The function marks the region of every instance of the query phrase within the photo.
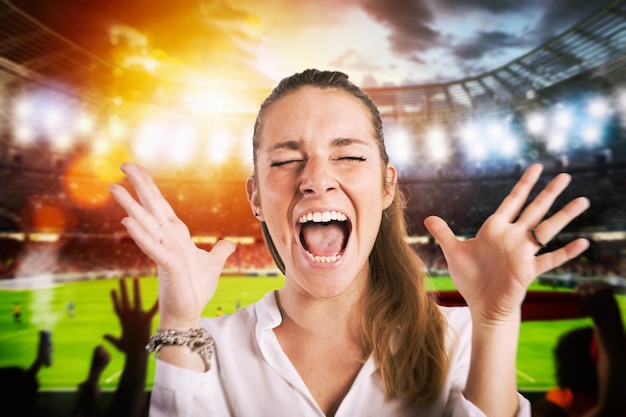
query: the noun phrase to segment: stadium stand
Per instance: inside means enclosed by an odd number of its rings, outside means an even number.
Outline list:
[[[616,286],[626,288],[626,137],[626,101],[617,94],[626,88],[626,2],[616,0],[555,38],[497,69],[471,77],[444,83],[367,89],[379,106],[387,127],[401,126],[411,132],[411,146],[425,149],[427,133],[432,126],[442,127],[450,141],[451,157],[443,163],[420,154],[410,165],[400,166],[400,185],[408,197],[407,220],[411,237],[427,237],[421,220],[432,213],[444,217],[461,237],[471,237],[512,185],[521,171],[532,162],[542,162],[546,168],[545,180],[560,170],[572,173],[574,186],[561,196],[561,202],[585,194],[593,201],[591,210],[567,228],[562,237],[584,236],[593,240],[592,250],[541,279],[548,285],[570,287],[578,280],[593,277],[608,279]],[[155,273],[153,267],[122,232],[118,222],[124,213],[109,199],[95,194],[91,202],[76,202],[72,190],[105,190],[112,180],[89,173],[77,176],[67,169],[89,153],[88,142],[83,137],[69,150],[56,150],[52,138],[41,132],[32,144],[17,141],[11,104],[27,93],[37,93],[98,116],[95,123],[104,127],[115,110],[132,120],[155,106],[156,93],[166,103],[177,103],[173,93],[179,86],[147,74],[124,70],[66,39],[19,10],[8,0],[0,0],[0,96],[6,105],[0,106],[0,245],[0,278],[11,279],[54,273],[63,279],[105,277]],[[196,159],[192,167],[176,168],[165,166],[154,174],[175,210],[201,243],[225,236],[251,240],[251,244],[240,244],[236,255],[228,261],[225,270],[236,274],[275,273],[275,268],[262,240],[260,227],[245,204],[244,181],[250,168],[235,160],[218,169],[209,162]],[[552,152],[546,141],[531,133],[523,120],[534,111],[548,113],[553,107],[572,98],[577,99],[593,94],[608,97],[615,112],[607,119],[603,141],[589,148],[582,144]],[[465,122],[485,118],[495,118],[517,133],[524,155],[477,162],[468,157],[457,129]],[[234,129],[251,125],[259,103],[270,92],[265,89],[233,91],[240,105],[234,115],[220,115],[220,122]],[[432,274],[445,273],[445,261],[435,242],[413,245],[424,257]],[[111,98],[117,83],[133,84],[135,92],[114,109]],[[209,249],[211,242],[198,244]]]

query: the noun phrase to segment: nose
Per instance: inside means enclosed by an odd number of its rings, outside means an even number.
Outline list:
[[[307,161],[302,171],[301,175],[300,190],[303,195],[321,195],[337,188],[337,182],[329,162],[317,157],[313,157]]]

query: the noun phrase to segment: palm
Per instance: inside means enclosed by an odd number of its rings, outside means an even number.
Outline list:
[[[210,252],[200,249],[193,243],[187,226],[178,218],[169,204],[163,197],[149,174],[143,168],[130,164],[124,164],[125,172],[135,189],[139,198],[139,203],[121,186],[112,186],[111,191],[115,198],[128,214],[122,221],[128,232],[142,251],[157,264],[159,279],[159,299],[161,315],[161,325],[174,328],[183,328],[196,327],[200,314],[215,292],[220,273],[226,259],[234,251],[234,243],[225,241],[218,242]]]
[[[494,214],[485,223],[474,238],[462,242],[446,257],[450,260],[448,264],[450,274],[456,287],[469,305],[475,306],[481,311],[485,311],[489,308],[505,309],[516,306],[516,302],[522,298],[527,287],[537,274],[534,261],[535,253],[527,250],[523,247],[525,243],[522,239],[527,232],[518,227],[506,228],[505,220]],[[492,304],[497,301],[503,303],[501,307]],[[517,259],[511,259],[512,255]]]
[[[162,244],[167,250],[166,255],[158,267],[159,283],[159,297],[162,311],[171,312],[176,312],[182,316],[192,318],[198,315],[214,295],[223,264],[223,260],[217,259],[215,254],[197,247],[192,241],[186,225],[180,219],[176,219],[163,228],[165,233]]]
[[[433,216],[426,220],[426,226],[440,244],[446,258],[450,274],[456,287],[471,308],[489,318],[509,317],[518,310],[528,286],[538,275],[556,267],[584,251],[588,244],[585,239],[576,240],[555,251],[537,255],[540,248],[529,233],[533,226],[545,241],[552,239],[560,230],[588,207],[588,201],[583,198],[575,199],[548,219],[543,219],[556,198],[569,183],[569,176],[559,175],[522,211],[521,210],[541,172],[540,166],[534,164],[524,175],[494,213],[487,219],[474,238],[463,241],[458,241],[442,219]]]

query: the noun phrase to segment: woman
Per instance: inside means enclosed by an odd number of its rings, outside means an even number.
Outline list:
[[[473,240],[458,241],[442,219],[430,217],[424,223],[441,245],[453,280],[470,308],[442,308],[426,295],[424,286],[425,268],[406,243],[402,196],[397,189],[397,174],[385,151],[381,119],[375,104],[342,73],[308,70],[283,80],[261,106],[253,136],[254,173],[245,184],[252,213],[258,218],[274,260],[285,275],[285,287],[237,313],[217,319],[200,319],[200,313],[214,294],[222,265],[235,248],[231,242],[219,241],[209,253],[199,249],[189,240],[189,234],[144,169],[128,163],[122,166],[140,199],[138,204],[123,187],[115,185],[110,190],[129,215],[121,221],[137,244],[159,267],[160,328],[166,329],[151,338],[150,348],[159,352],[150,415],[315,416],[461,416],[478,415],[501,416],[530,415],[528,402],[517,394],[515,366],[521,304],[527,287],[536,276],[582,253],[587,247],[586,240],[576,240],[558,250],[536,256],[543,242],[552,239],[563,227],[588,207],[588,199],[575,199],[547,220],[541,220],[570,180],[567,175],[558,175],[517,218],[541,172],[540,165],[532,165]]]

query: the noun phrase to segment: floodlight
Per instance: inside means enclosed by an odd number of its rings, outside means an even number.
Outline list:
[[[160,150],[165,139],[165,130],[161,125],[154,122],[145,122],[139,129],[133,148],[134,152],[138,159],[151,159],[157,157]]]
[[[56,129],[61,127],[64,121],[64,118],[62,113],[58,107],[50,107],[45,110],[43,117],[44,125],[48,130],[52,132]]]
[[[394,162],[400,166],[405,166],[411,163],[413,154],[408,132],[401,127],[394,127],[389,134],[386,143],[390,157]]]
[[[573,120],[573,116],[571,110],[567,108],[562,107],[557,110],[555,114],[555,123],[558,128],[567,129],[571,127]]]
[[[500,150],[503,156],[508,157],[512,157],[517,156],[519,149],[519,144],[518,139],[510,135],[506,135],[500,143]]]
[[[476,141],[468,146],[467,149],[470,159],[477,160],[475,161],[480,161],[485,159],[487,155],[487,148],[484,142],[480,141]]]
[[[558,152],[562,151],[566,148],[567,142],[567,137],[565,133],[561,131],[557,131],[549,135],[547,139],[547,149],[552,152]]]
[[[215,131],[211,138],[209,147],[207,153],[210,159],[215,162],[220,163],[224,162],[228,155],[228,152],[232,142],[232,137],[227,131],[219,130]]]
[[[601,129],[597,126],[590,125],[586,126],[582,132],[582,138],[585,144],[590,145],[594,145],[599,143],[602,135]]]
[[[126,128],[123,122],[119,116],[113,113],[109,118],[109,134],[112,139],[119,139],[124,136],[126,132]]]
[[[488,136],[492,139],[499,140],[501,140],[505,134],[503,126],[500,123],[493,121],[487,125],[487,132]]]
[[[535,134],[535,135],[540,134],[544,132],[546,127],[546,117],[543,115],[538,113],[534,113],[529,115],[526,121],[526,127],[530,133]]]
[[[51,134],[50,138],[52,146],[57,150],[62,151],[68,150],[71,146],[73,142],[73,137],[66,131],[58,131]]]
[[[99,155],[104,155],[108,153],[111,149],[111,142],[104,134],[100,133],[96,137],[92,142],[92,153]]]
[[[21,124],[14,128],[14,134],[16,139],[18,143],[23,144],[28,144],[33,142],[35,137],[35,132],[31,125]]]
[[[472,124],[468,124],[461,129],[460,134],[462,139],[464,143],[468,145],[474,142],[479,139],[480,136],[479,131],[476,125]]]
[[[443,162],[447,160],[449,156],[449,151],[448,142],[447,138],[446,133],[442,128],[438,127],[432,127],[426,134],[426,138],[429,154],[432,160],[436,162]]]
[[[193,126],[187,124],[183,124],[174,128],[172,135],[172,142],[171,140],[172,148],[169,152],[175,162],[181,163],[185,163],[189,161],[194,153],[196,140],[196,132]]]
[[[607,100],[598,97],[593,99],[589,101],[587,108],[588,113],[595,118],[603,118],[607,117],[610,113],[610,108],[608,104]]]
[[[26,98],[21,98],[16,101],[14,109],[14,113],[17,120],[28,120],[33,113],[33,109],[31,104]]]
[[[75,128],[78,134],[85,135],[91,133],[94,125],[92,117],[87,114],[83,112],[78,117],[75,122]]]

